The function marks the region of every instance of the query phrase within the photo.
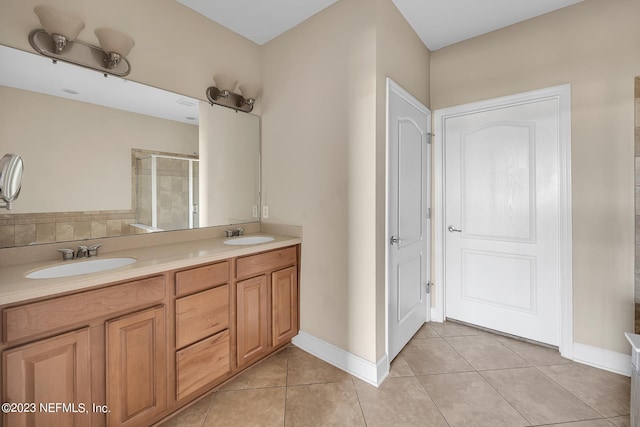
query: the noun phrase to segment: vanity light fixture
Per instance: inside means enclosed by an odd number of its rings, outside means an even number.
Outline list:
[[[237,85],[237,79],[230,75],[226,74],[216,74],[213,78],[215,85],[219,92],[217,96],[227,99],[231,96],[230,95],[235,89]]]
[[[215,104],[231,108],[237,111],[252,112],[255,101],[259,96],[260,86],[256,84],[244,84],[239,87],[242,95],[233,92],[237,86],[237,81],[234,77],[227,74],[216,74],[213,78],[215,86],[209,87],[205,93],[211,105]]]
[[[94,31],[99,41],[100,47],[75,39],[84,27],[84,23],[74,15],[63,12],[49,6],[39,5],[34,7],[34,11],[44,29],[36,29],[29,34],[29,41],[32,47],[39,53],[53,59],[54,63],[59,60],[99,71],[106,75],[110,74],[122,77],[130,73],[131,67],[126,58],[135,43],[131,37],[121,32],[108,28],[98,28]]]
[[[79,18],[74,15],[65,13],[48,6],[42,5],[34,6],[34,12],[38,17],[46,32],[51,36],[54,46],[55,52],[59,54],[64,50],[68,42],[73,42],[85,25]]]

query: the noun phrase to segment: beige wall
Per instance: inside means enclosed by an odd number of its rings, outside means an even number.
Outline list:
[[[429,95],[430,52],[390,0],[377,0],[377,39],[376,112],[376,234],[376,293],[377,333],[376,346],[377,360],[386,352],[386,331],[385,250],[388,246],[385,232],[386,210],[385,204],[386,182],[386,79],[388,76],[424,104],[429,107]]]
[[[95,28],[103,26],[115,28],[131,35],[136,43],[128,58],[132,67],[129,79],[204,100],[206,88],[213,84],[212,76],[219,72],[228,72],[238,77],[240,83],[261,83],[261,70],[260,47],[252,42],[232,32],[173,0],[113,0],[105,1],[83,0],[47,0],[46,4],[77,14],[86,24],[77,39],[98,45],[94,32]],[[1,0],[0,5],[0,44],[32,52],[27,37],[30,31],[42,27],[33,11],[33,6],[44,2],[40,0]],[[259,114],[260,104],[259,100],[254,111]]]
[[[252,206],[259,208],[260,157],[260,118],[251,114],[239,113],[231,109],[215,105],[211,106],[205,103],[200,103],[199,149],[200,157],[199,175],[201,186],[200,225],[204,226],[239,223],[257,221],[258,217],[253,217]]]
[[[425,103],[428,99],[429,54],[390,0],[342,0],[304,23],[265,45],[263,60],[264,99],[263,104],[263,202],[270,208],[270,222],[301,224],[304,230],[301,288],[301,326],[302,330],[373,362],[377,361],[385,352],[385,279],[384,275],[385,223],[385,77],[390,76]]]
[[[467,41],[431,53],[431,106],[433,110],[455,105],[567,83],[571,84],[572,96],[573,289],[574,305],[574,341],[627,354],[629,348],[622,333],[633,329],[634,207],[634,121],[634,76],[640,74],[640,3],[636,0],[619,0],[611,1],[587,0],[582,3]]]
[[[264,85],[262,127],[263,173],[263,204],[268,205],[270,217],[266,222],[297,224],[304,227],[301,280],[301,330],[370,360],[375,360],[375,238],[373,234],[375,221],[375,7],[367,0],[342,0],[265,45],[263,53],[263,77]]]

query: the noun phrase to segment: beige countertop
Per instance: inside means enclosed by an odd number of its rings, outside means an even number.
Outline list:
[[[301,238],[261,233],[257,233],[244,236],[273,236],[273,241],[260,244],[231,246],[224,244],[225,238],[213,238],[111,252],[92,259],[126,257],[133,257],[137,261],[129,265],[106,271],[52,279],[29,279],[24,276],[35,270],[65,263],[84,262],[80,260],[30,263],[4,267],[0,268],[0,305],[8,304],[85,289],[113,282],[133,279],[138,277],[215,261],[283,247],[301,243]]]

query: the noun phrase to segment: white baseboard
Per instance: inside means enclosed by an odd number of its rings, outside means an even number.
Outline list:
[[[573,343],[573,361],[619,374],[627,376],[631,376],[631,356],[626,354],[578,343]]]
[[[372,385],[378,387],[389,374],[389,365],[386,353],[376,364],[302,331],[297,335],[292,339],[292,343],[301,349],[342,370]],[[573,361],[626,376],[631,376],[631,356],[609,350],[574,342],[573,349]]]
[[[376,364],[361,357],[346,351],[327,342],[317,338],[307,333],[301,331],[292,339],[292,343],[301,349],[342,370],[372,385],[378,387],[387,376],[389,372],[389,365],[386,353]]]

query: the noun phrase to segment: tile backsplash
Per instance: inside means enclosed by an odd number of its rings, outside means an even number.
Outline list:
[[[18,246],[108,237],[124,236],[136,233],[129,225],[135,222],[135,211],[99,211],[92,212],[53,213],[39,214],[0,214],[0,248]]]

